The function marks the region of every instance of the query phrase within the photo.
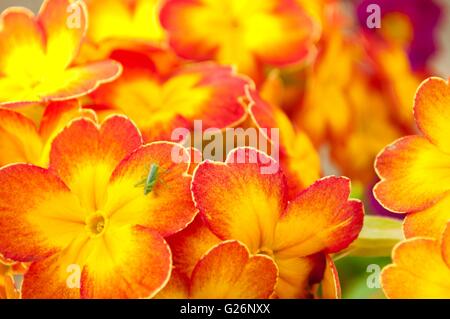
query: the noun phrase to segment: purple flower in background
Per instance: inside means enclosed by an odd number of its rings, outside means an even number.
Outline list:
[[[392,31],[396,33],[396,30],[383,30],[383,22],[387,22],[386,28],[396,28],[391,17],[404,17],[408,20],[407,23],[411,28],[412,33],[407,48],[411,65],[414,70],[421,70],[425,69],[428,60],[433,54],[437,48],[435,32],[438,26],[442,11],[441,7],[432,0],[362,0],[357,7],[357,13],[360,24],[364,31],[369,32],[380,32],[381,34]],[[382,22],[381,29],[370,29],[367,25],[367,19],[370,14],[366,10],[370,4],[377,4],[381,9],[381,18]],[[405,25],[396,24],[402,32],[405,32]]]

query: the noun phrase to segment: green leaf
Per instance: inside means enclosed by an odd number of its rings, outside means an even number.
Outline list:
[[[345,256],[377,257],[391,256],[392,249],[396,244],[404,239],[402,228],[402,221],[400,220],[384,217],[367,215],[364,219],[364,225],[358,239],[353,242],[347,249],[335,256],[335,260]]]

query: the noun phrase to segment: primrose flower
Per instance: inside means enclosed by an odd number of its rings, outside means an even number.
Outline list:
[[[393,264],[389,265],[383,269],[381,276],[383,290],[388,298],[415,299],[433,298],[440,299],[450,299],[450,223],[447,223],[442,235],[439,239],[420,237],[409,239],[400,243],[394,248],[392,256]]]
[[[153,66],[154,62],[146,55],[137,52],[121,51],[111,55],[125,65],[123,75],[116,81],[102,87],[91,95],[93,105],[88,107],[95,109],[100,117],[108,114],[120,112],[126,115],[136,122],[144,137],[145,141],[164,140],[170,140],[173,130],[177,128],[183,128],[192,129],[194,119],[201,119],[205,129],[212,127],[220,129],[235,126],[246,118],[245,87],[250,84],[249,80],[234,73],[232,68],[209,63],[195,64],[173,69],[169,72],[163,74]]]
[[[141,298],[154,296],[169,280],[172,265],[171,252],[164,238],[182,229],[193,220],[196,214],[190,191],[191,176],[186,174],[189,164],[189,155],[185,149],[173,143],[163,142],[142,145],[142,137],[132,122],[121,116],[112,116],[99,125],[88,119],[76,119],[54,139],[52,146],[49,169],[23,164],[10,165],[0,169],[0,230],[0,252],[7,258],[22,262],[31,262],[30,269],[25,275],[22,290],[22,297],[29,298]],[[152,175],[152,183],[142,183],[155,166],[158,173]],[[172,161],[172,151],[183,157],[179,164]]]
[[[450,186],[450,129],[448,123],[450,123],[450,87],[448,82],[439,78],[430,78],[422,83],[417,92],[414,107],[414,116],[422,135],[408,136],[400,139],[388,146],[378,155],[375,165],[376,170],[381,180],[374,188],[374,194],[378,201],[388,210],[399,213],[408,213],[403,226],[406,238],[421,236],[438,238],[450,217],[450,198],[449,194]]]
[[[90,110],[83,110],[77,101],[71,100],[72,101],[56,102],[50,103],[45,109],[38,129],[33,121],[20,113],[8,108],[0,108],[0,148],[2,151],[0,154],[0,167],[12,163],[29,163],[44,167],[48,165],[51,143],[58,133],[73,119],[81,117],[89,118],[96,121],[96,116],[94,112]],[[33,107],[41,107],[39,106],[33,105]]]
[[[170,44],[177,54],[184,58],[195,60],[214,60],[226,65],[236,65],[239,72],[249,75],[258,81],[261,75],[263,65],[282,66],[303,61],[310,53],[319,30],[312,20],[294,0],[240,1],[242,0],[218,1],[220,2],[200,0],[191,1],[177,0],[168,0],[163,4],[160,14],[160,19],[163,27],[167,30]]]
[[[0,75],[0,104],[7,104],[21,102],[57,101],[70,99],[81,96],[94,90],[101,84],[113,80],[120,74],[121,68],[117,62],[110,60],[106,60],[84,65],[72,65],[77,54],[87,28],[86,8],[83,2],[66,0],[45,0],[37,17],[29,9],[14,7],[5,10],[0,17],[0,67],[2,71]]]
[[[273,97],[267,97],[267,101],[261,97],[256,90],[251,90],[248,86],[247,93],[250,103],[248,109],[252,123],[260,129],[264,129],[266,137],[270,143],[277,143],[280,154],[280,163],[287,178],[288,186],[289,198],[296,197],[300,191],[314,183],[321,176],[320,160],[319,156],[308,136],[304,133],[295,129],[286,114],[275,103]],[[279,140],[271,136],[272,128],[279,128]]]
[[[173,254],[174,269],[171,279],[168,284],[157,297],[161,298],[176,299],[189,297],[189,287],[193,271],[199,261],[203,259],[209,251],[221,246],[222,241],[211,231],[199,215],[187,228],[167,238]],[[311,284],[320,281],[320,277],[322,278],[321,283],[321,295],[315,294],[316,297],[331,299],[341,298],[340,285],[337,271],[331,258],[326,255],[325,266],[323,258],[316,256],[310,260],[313,269],[309,280]],[[226,297],[235,298],[243,292],[238,290],[234,290],[235,294],[230,294]],[[209,269],[212,273],[216,272],[218,267]],[[273,293],[270,297],[276,297]],[[258,296],[262,296],[260,291]]]
[[[207,161],[200,164],[195,170],[191,187],[194,200],[207,226],[213,234],[222,240],[237,240],[245,244],[253,255],[266,255],[273,259],[279,269],[279,276],[275,292],[277,297],[284,298],[308,297],[312,294],[310,284],[319,281],[316,275],[318,261],[324,261],[327,254],[338,252],[348,246],[357,236],[361,229],[363,220],[363,206],[358,200],[349,200],[350,186],[348,178],[329,177],[319,180],[301,193],[289,203],[285,178],[281,170],[273,174],[261,174],[262,167],[273,160],[266,155],[252,148],[239,148],[230,153],[225,163]]]
[[[255,255],[251,256],[245,245],[236,241],[225,241],[214,246],[201,257],[193,270],[190,278],[184,276],[181,272],[177,271],[175,276],[172,277],[168,284],[157,297],[158,298],[220,299],[265,299],[270,297],[273,293],[277,281],[278,273],[277,267],[274,262],[270,257],[263,255]]]

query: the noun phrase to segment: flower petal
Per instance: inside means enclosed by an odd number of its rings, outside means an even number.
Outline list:
[[[71,64],[78,52],[81,43],[87,28],[87,12],[83,1],[60,0],[46,0],[41,7],[38,17],[38,22],[44,29],[46,36],[46,55],[49,60],[60,69],[65,69]]]
[[[181,272],[176,268],[174,268],[171,273],[171,277],[168,283],[153,299],[189,299],[189,287],[190,281],[188,277]]]
[[[409,214],[405,218],[403,226],[403,230],[406,238],[419,237],[429,237],[439,239],[447,223],[450,219],[450,195],[446,195],[445,197],[433,205],[424,210]]]
[[[429,142],[426,138],[417,136],[410,136],[402,138],[384,149],[377,158],[375,165],[378,174],[382,180],[374,188],[374,194],[378,201],[388,209],[397,212],[413,212],[422,210],[427,208],[443,197],[446,192],[450,190],[450,155],[443,153],[435,146]],[[439,183],[435,182],[439,179]]]
[[[383,269],[381,276],[383,290],[388,298],[416,299],[431,298],[446,299],[450,298],[450,269],[446,264],[442,258],[439,242],[435,240],[419,238],[415,238],[403,242],[394,248],[393,255],[394,264],[390,265]]]
[[[450,269],[450,223],[447,223],[447,224],[442,234],[441,243],[441,251],[444,261]]]
[[[80,299],[80,287],[81,275],[85,258],[90,254],[88,236],[82,232],[74,237],[68,246],[59,252],[45,259],[32,263],[29,269],[24,276],[22,288],[22,297],[25,299]]]
[[[104,210],[111,213],[112,222],[123,224],[138,224],[155,230],[164,236],[168,236],[185,228],[194,218],[197,213],[193,203],[190,188],[191,176],[187,174],[189,163],[189,155],[186,149],[176,143],[162,142],[155,142],[144,146],[138,149],[120,163],[112,175],[108,188],[108,202]],[[145,184],[150,172],[152,165],[157,165],[156,181],[147,195],[144,191]],[[140,185],[141,181],[145,183]]]
[[[53,102],[48,105],[45,110],[43,115],[39,129],[39,133],[44,141],[48,142],[53,140],[56,135],[72,120],[76,118],[82,117],[90,119],[95,122],[97,121],[96,115],[93,111],[85,109],[81,109],[80,103],[76,100],[68,100],[70,101],[58,102]]]
[[[250,256],[248,249],[242,244],[236,241],[230,241],[219,244],[212,249],[199,261],[192,274],[190,289],[190,297],[194,299],[256,299],[269,298],[273,292],[277,279],[277,268],[273,260],[266,256],[260,255]]]
[[[248,80],[238,75],[229,67],[224,67],[209,63],[197,64],[186,66],[166,76],[161,75],[152,65],[158,62],[138,54],[121,53],[113,56],[124,65],[124,74],[116,81],[100,88],[92,94],[94,104],[104,105],[116,112],[124,113],[137,123],[147,142],[162,140],[171,140],[174,129],[181,128],[193,129],[193,120],[201,118],[203,129],[232,127],[243,121],[246,115],[243,100],[245,96],[245,86],[249,84]],[[140,65],[136,66],[137,61],[141,61]]]
[[[47,100],[56,101],[67,100],[83,96],[94,91],[102,84],[110,82],[118,78],[122,72],[122,68],[120,64],[113,60],[106,60],[79,66],[72,67],[64,71],[57,74],[51,79],[38,85],[34,90],[38,96],[43,97]]]
[[[338,273],[335,265],[331,257],[327,254],[326,261],[327,263],[325,268],[324,277],[322,281],[322,293],[321,297],[324,299],[341,299],[341,288]]]
[[[22,79],[26,78],[28,74],[41,72],[42,74],[45,70],[45,35],[43,29],[35,22],[34,14],[30,11],[24,8],[12,8],[4,11],[0,18],[0,65],[1,75],[15,78],[16,79]]]
[[[347,178],[339,177],[325,177],[308,188],[295,199],[289,203],[286,213],[281,218],[277,226],[274,243],[274,252],[278,257],[288,258],[306,256],[323,251],[330,253],[339,251],[347,247],[358,235],[362,227],[364,211],[361,202],[354,200],[348,200],[350,192],[350,182]]]
[[[167,240],[171,248],[173,256],[174,266],[177,267],[178,271],[185,274],[186,276],[190,277],[194,268],[199,260],[213,247],[220,243],[221,241],[218,237],[213,234],[202,220],[201,216],[197,216],[193,222],[185,229],[167,238]]]
[[[239,71],[254,77],[258,75],[260,61],[276,65],[280,65],[297,62],[306,57],[314,38],[315,30],[312,22],[295,1],[291,0],[275,0],[244,2],[237,0],[233,0],[217,4],[210,1],[198,0],[194,1],[173,0],[165,2],[161,10],[160,19],[163,26],[168,32],[170,44],[179,55],[185,58],[197,60],[214,59],[224,64],[236,64]]]
[[[142,145],[142,140],[139,132],[132,122],[121,116],[114,116],[109,118],[99,127],[89,119],[79,119],[74,121],[54,139],[50,156],[50,167],[69,187],[80,199],[83,207],[90,207],[94,212],[103,204],[107,185],[112,173],[121,160],[135,149]]]
[[[279,277],[276,288],[276,296],[283,299],[304,298],[312,298],[311,286],[315,273],[318,270],[323,273],[324,265],[323,257],[319,254],[308,256],[309,257],[291,258],[287,258],[289,259],[274,257],[279,270]]]
[[[273,164],[274,160],[254,149],[248,148],[239,148],[229,153],[226,163],[207,161],[199,165],[194,174],[192,185],[192,190],[195,202],[211,230],[222,239],[234,239],[239,240],[246,244],[252,253],[256,253],[260,248],[271,247],[276,223],[287,204],[286,183],[283,175],[279,170],[273,174],[262,174],[261,170],[268,164]]]
[[[97,243],[83,270],[81,278],[81,297],[98,299],[147,298],[153,297],[166,285],[170,278],[172,258],[169,247],[162,237],[157,233],[140,226],[130,227],[116,227],[105,232],[105,238]]]
[[[67,246],[74,234],[84,229],[84,213],[80,208],[78,200],[60,179],[46,170],[32,165],[19,164],[8,166],[0,170],[0,222],[0,251],[5,257],[19,261],[31,261],[43,258]]]
[[[8,109],[0,108],[0,167],[8,164],[21,162],[28,163],[33,163],[37,164],[39,162],[43,146],[36,127],[32,121],[19,113]]]
[[[421,84],[416,95],[414,112],[417,123],[420,129],[432,143],[445,153],[450,154],[450,128],[448,124],[450,121],[450,83],[440,78],[429,78]]]

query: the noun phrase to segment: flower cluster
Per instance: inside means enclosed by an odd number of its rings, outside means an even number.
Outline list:
[[[406,214],[403,231],[407,239],[394,249],[393,264],[383,271],[382,284],[387,297],[450,296],[450,195],[450,85],[435,76],[418,85],[431,74],[430,50],[419,50],[424,28],[432,40],[440,10],[436,4],[429,19],[417,18],[422,0],[409,1],[416,10],[407,10],[405,4],[391,5],[378,18],[386,27],[375,31],[364,24],[371,18],[366,0],[353,5],[340,0],[225,0],[44,0],[38,13],[17,6],[5,10],[0,17],[0,298],[340,298],[342,294],[336,259],[357,251],[365,214],[377,214],[380,209],[370,203],[373,184],[375,197],[385,209]],[[374,160],[380,149],[397,138],[410,134],[388,147]],[[433,261],[414,274],[423,259]],[[416,121],[422,135],[413,136]],[[410,108],[415,95],[414,117]]]

